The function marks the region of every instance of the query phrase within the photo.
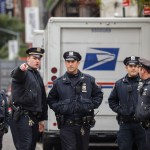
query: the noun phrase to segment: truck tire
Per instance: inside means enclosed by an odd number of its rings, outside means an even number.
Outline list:
[[[61,149],[59,145],[51,144],[47,144],[47,145],[43,143],[43,150],[61,150]]]
[[[61,150],[61,146],[59,137],[57,136],[50,136],[52,135],[48,133],[44,133],[43,136],[43,150]]]

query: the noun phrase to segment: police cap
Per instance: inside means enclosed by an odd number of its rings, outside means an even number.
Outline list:
[[[82,57],[81,56],[78,52],[72,51],[68,51],[63,54],[63,57],[66,61],[69,60],[67,61],[71,60],[75,60],[80,61]]]
[[[139,60],[139,65],[144,68],[150,70],[150,61],[146,59],[142,58],[140,59]]]
[[[129,56],[131,57],[126,57],[123,62],[125,65],[138,65],[139,63],[139,57],[133,56]]]
[[[42,57],[44,53],[44,49],[43,49],[39,47],[33,47],[31,48],[30,48],[26,50],[26,54],[31,55],[39,56]]]

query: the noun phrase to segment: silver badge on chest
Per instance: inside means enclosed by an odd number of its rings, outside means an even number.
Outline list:
[[[86,83],[82,83],[82,92],[87,92],[87,90]]]
[[[143,82],[139,82],[137,90],[139,91],[142,87],[143,86]]]
[[[143,95],[147,95],[147,89],[144,89],[143,93],[141,94]]]

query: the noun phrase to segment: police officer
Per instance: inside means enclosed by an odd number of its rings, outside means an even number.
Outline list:
[[[110,108],[116,113],[117,113],[117,118],[119,125],[119,130],[117,135],[117,139],[118,145],[120,150],[132,150],[133,143],[135,142],[139,150],[147,149],[145,148],[146,142],[145,132],[144,130],[138,121],[136,120],[135,115],[136,108],[138,99],[138,92],[137,90],[140,79],[138,75],[138,61],[139,57],[133,56],[130,57],[126,57],[124,60],[124,64],[126,68],[127,72],[127,75],[116,82],[114,87],[110,94],[109,98],[108,99]]]
[[[139,97],[137,109],[137,115],[136,113],[137,118],[141,120],[142,122],[143,127],[147,130],[145,130],[146,132],[146,139],[148,150],[150,150],[150,109],[149,111],[150,105],[150,61],[145,59],[139,59],[139,64],[140,62],[139,69],[139,74],[142,80],[143,80],[143,84],[140,85],[139,92]]]
[[[19,140],[18,129],[17,128],[16,121],[15,121],[11,118],[9,122],[9,125],[12,137],[14,145],[16,149],[17,150],[19,149]]]
[[[44,122],[47,118],[47,109],[46,94],[43,82],[41,77],[38,71],[39,67],[40,67],[41,59],[44,53],[44,49],[38,48],[39,47],[34,47],[26,50],[27,56],[27,62],[22,64],[14,69],[11,74],[12,80],[12,99],[13,103],[12,108],[14,111],[13,115],[13,119],[16,121],[16,125],[18,130],[19,140],[19,149],[17,150],[35,150],[36,143],[38,134],[38,129],[40,129],[41,133],[44,129]]]
[[[8,127],[10,116],[8,110],[8,105],[7,96],[5,92],[6,91],[1,90],[3,91],[0,91],[0,150],[2,150],[2,143],[4,134],[8,132]]]
[[[100,87],[98,87],[95,83],[95,78],[89,75],[83,73],[78,69],[79,63],[80,65],[81,56],[78,52],[72,51],[67,51],[69,52],[65,52],[63,56],[65,60],[65,65],[67,69],[66,73],[62,76],[56,80],[54,81],[53,86],[48,96],[48,103],[51,109],[55,112],[57,121],[58,121],[58,125],[60,129],[60,136],[62,148],[62,150],[88,150],[89,138],[90,128],[94,126],[95,122],[94,117],[94,109],[99,107],[101,103],[103,98],[103,94]]]

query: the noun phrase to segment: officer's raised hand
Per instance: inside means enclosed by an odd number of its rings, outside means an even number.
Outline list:
[[[23,71],[27,71],[28,67],[29,66],[25,63],[23,63],[22,65],[21,63],[20,69]]]

